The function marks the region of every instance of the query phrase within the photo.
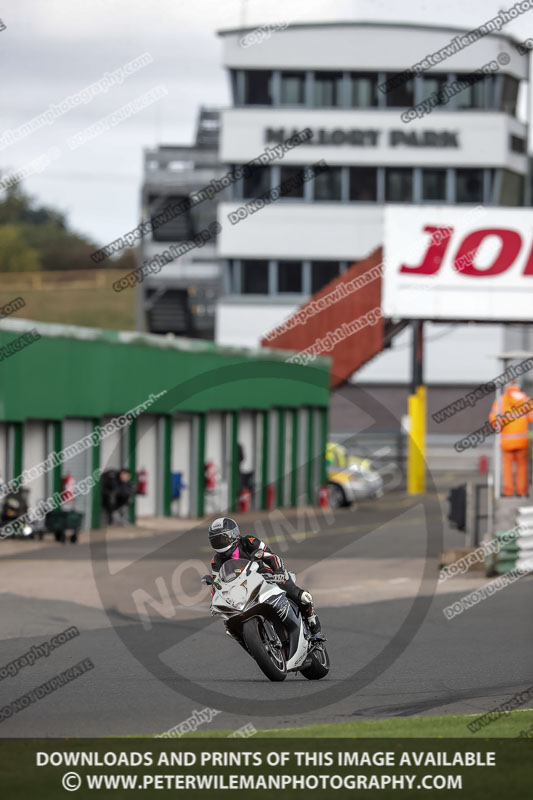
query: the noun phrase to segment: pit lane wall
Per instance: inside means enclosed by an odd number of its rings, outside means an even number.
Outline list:
[[[243,484],[252,488],[252,507],[264,509],[274,496],[275,506],[291,506],[315,502],[319,486],[323,483],[329,397],[329,359],[317,359],[309,367],[287,362],[287,354],[222,347],[203,341],[41,323],[13,318],[0,323],[0,475],[5,484],[81,439],[93,435],[93,442],[61,463],[24,479],[31,507],[61,490],[64,477],[71,474],[77,483],[98,469],[128,468],[133,474],[146,471],[145,494],[137,496],[128,517],[159,515],[197,517],[235,509]],[[84,528],[98,527],[101,521],[100,490],[98,483],[88,494],[77,497],[73,506],[84,514]],[[206,485],[206,464],[210,464],[214,479]],[[177,494],[177,472],[186,486]],[[143,411],[125,416],[143,403]]]

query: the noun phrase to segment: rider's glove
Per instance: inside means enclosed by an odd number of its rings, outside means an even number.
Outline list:
[[[267,581],[271,582],[280,583],[284,583],[286,579],[284,573],[275,573],[271,575],[266,575],[264,576]]]
[[[300,597],[301,602],[305,603],[306,604],[312,604],[312,595],[308,592],[304,590],[301,594]]]

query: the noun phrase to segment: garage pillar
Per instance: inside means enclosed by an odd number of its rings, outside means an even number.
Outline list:
[[[231,412],[230,431],[230,449],[229,482],[229,502],[230,510],[234,512],[237,508],[238,487],[239,479],[239,464],[238,431],[239,415],[237,411]]]
[[[137,419],[133,419],[130,423],[127,429],[128,466],[128,469],[131,475],[131,479],[136,483],[136,470],[137,430]],[[130,524],[135,524],[136,520],[136,499],[134,497],[128,508],[129,520]]]
[[[205,450],[206,428],[206,415],[203,413],[197,415],[196,455],[196,507],[195,511],[197,517],[203,517],[205,509]]]
[[[319,456],[320,460],[319,465],[319,482],[320,486],[326,486],[328,478],[327,475],[326,452],[328,433],[328,408],[322,408],[319,410],[320,416],[320,451]]]
[[[53,450],[57,455],[62,449],[62,421],[54,421],[52,424],[52,446]],[[52,492],[53,494],[61,492],[62,478],[62,463],[58,461],[53,468],[52,481]],[[60,507],[58,504],[56,507]]]
[[[261,509],[266,511],[267,507],[268,468],[269,464],[269,411],[262,411],[262,423],[261,446]]]
[[[284,504],[284,474],[285,452],[285,409],[278,409],[277,415],[278,415],[277,437],[278,441],[277,454],[276,496],[276,503],[277,507],[282,507]]]
[[[101,483],[99,479],[93,487],[91,491],[91,528],[96,529],[100,527],[101,509]],[[100,455],[101,449],[100,442],[100,438],[98,437],[92,447],[92,474],[96,470],[100,468]],[[97,428],[101,423],[101,419],[93,419],[92,424],[92,433],[97,433]]]
[[[313,483],[314,449],[314,426],[313,422],[314,412],[314,408],[307,408],[307,431],[306,454],[306,498],[309,505],[313,505],[314,491]]]
[[[171,459],[172,437],[172,417],[166,414],[163,418],[163,452],[162,456],[163,484],[163,515],[167,517],[171,517],[171,505],[172,501],[171,490]]]
[[[292,425],[292,435],[291,458],[291,492],[290,503],[294,508],[298,503],[298,486],[299,464],[298,452],[299,450],[299,416],[298,409],[291,409]]]

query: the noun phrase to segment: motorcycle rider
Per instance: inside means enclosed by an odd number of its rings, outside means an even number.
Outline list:
[[[279,584],[284,590],[287,596],[296,603],[307,622],[312,635],[317,637],[321,632],[321,626],[318,618],[312,607],[312,597],[310,593],[297,586],[289,576],[281,558],[272,552],[270,548],[259,539],[253,536],[246,537],[241,534],[237,523],[231,518],[222,517],[214,520],[209,527],[209,542],[215,553],[211,561],[212,575],[216,576],[222,566],[227,560],[241,558],[252,560],[257,559],[259,566],[259,571],[267,580],[271,580]]]

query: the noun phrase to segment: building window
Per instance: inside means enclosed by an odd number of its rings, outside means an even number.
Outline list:
[[[350,73],[350,106],[358,108],[376,107],[378,105],[377,94],[377,74],[373,73]]]
[[[268,294],[269,288],[268,274],[269,270],[269,264],[267,260],[244,260],[241,262],[242,290],[242,294]]]
[[[154,195],[148,197],[149,217],[150,219],[168,210],[169,211],[179,204],[183,204],[183,210],[176,209],[176,215],[167,222],[154,228],[152,236],[154,241],[168,242],[171,241],[188,241],[192,239],[196,232],[194,226],[191,209],[191,202],[189,196],[176,196],[172,195],[163,197]]]
[[[413,202],[413,173],[411,168],[386,168],[386,202],[402,202],[409,203]]]
[[[519,81],[516,79],[508,75],[502,76],[503,80],[501,108],[504,112],[514,116],[516,113],[516,107],[519,88]]]
[[[247,199],[259,197],[270,189],[270,167],[264,166],[252,166],[249,174],[242,178],[242,184],[243,197]]]
[[[422,197],[423,201],[446,201],[446,169],[423,169],[422,174]]]
[[[377,169],[372,167],[353,167],[349,169],[350,177],[350,192],[349,196],[351,201],[368,202],[377,202]]]
[[[226,263],[224,273],[224,294],[233,294],[235,290],[235,266],[234,261],[230,259]]]
[[[313,105],[318,108],[327,107],[335,107],[342,106],[342,96],[343,74],[335,72],[314,72],[313,95]]]
[[[302,199],[304,196],[304,185],[303,180],[304,172],[304,168],[296,167],[280,167],[280,196],[285,197]],[[294,181],[296,185],[292,187],[281,188],[286,181]]]
[[[457,76],[460,85],[465,82],[464,87],[456,94],[456,105],[458,109],[468,109],[477,108],[482,109],[486,107],[486,92],[487,80],[490,76],[480,75],[477,73],[468,73],[466,74]]]
[[[522,204],[523,198],[523,189],[524,181],[523,176],[504,169],[501,173],[501,181],[500,196],[497,204],[505,206],[517,206]]]
[[[272,105],[272,72],[264,70],[246,70],[244,73],[244,101],[245,105]]]
[[[414,105],[414,76],[409,77],[404,73],[386,73],[386,81],[391,81],[391,87],[386,94],[386,103],[387,107],[410,107]],[[397,76],[402,76],[397,78],[398,85],[395,87],[394,80]]]
[[[339,275],[340,271],[340,263],[336,261],[313,261],[311,265],[311,290],[313,294],[320,290],[324,286]]]
[[[302,294],[302,263],[299,261],[278,261],[278,293],[291,293]]]
[[[341,201],[341,167],[329,167],[328,169],[320,173],[315,177],[313,182],[314,188],[314,201]]]
[[[524,138],[511,134],[510,137],[510,147],[511,151],[522,154],[526,153],[526,143]]]
[[[422,99],[426,100],[432,95],[436,94],[438,99],[437,105],[441,105],[446,103],[446,96],[443,92],[444,87],[448,84],[448,74],[441,74],[427,73],[422,76]]]
[[[241,103],[241,99],[239,96],[239,89],[238,91],[239,80],[238,76],[240,71],[234,69],[230,69],[229,73],[230,77],[230,82],[233,104],[238,107]]]
[[[456,203],[482,203],[484,198],[483,193],[483,169],[456,169]]]
[[[305,103],[305,79],[306,77],[304,72],[281,72],[281,104],[286,105],[301,105]]]

